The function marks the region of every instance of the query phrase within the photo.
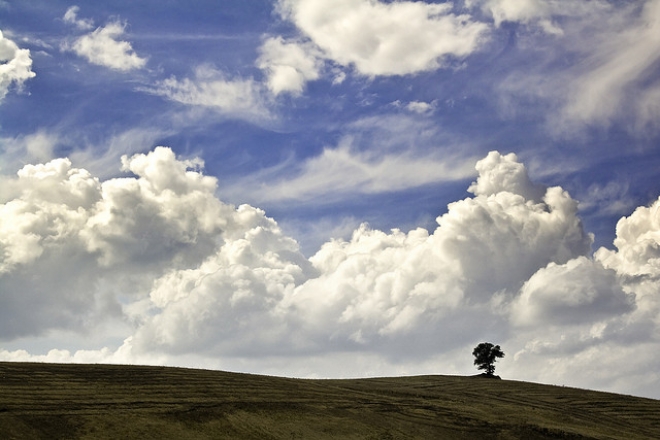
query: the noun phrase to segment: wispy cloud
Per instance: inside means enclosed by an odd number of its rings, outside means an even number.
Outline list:
[[[648,75],[660,59],[660,1],[652,0],[646,2],[639,17],[632,16],[622,28],[609,32],[601,36],[602,42],[594,53],[588,55],[586,67],[568,89],[568,102],[561,112],[567,123],[591,123],[608,126],[615,120],[625,119],[632,113],[637,125],[645,126],[654,121],[647,119],[654,116],[654,110],[648,113],[642,109],[648,109],[643,100],[639,108],[635,104],[638,95],[643,97],[650,91],[660,88],[660,84],[654,81],[649,82]]]
[[[637,4],[614,8],[600,2],[589,2],[583,5],[568,4],[577,14],[566,18],[562,37],[554,41],[555,46],[546,46],[542,52],[535,46],[526,47],[529,52],[539,57],[533,67],[525,72],[517,71],[511,74],[498,85],[505,111],[518,112],[535,107],[537,112],[539,102],[545,105],[543,114],[550,132],[563,136],[576,134],[588,127],[607,128],[617,125],[641,136],[657,129],[656,118],[658,107],[653,99],[660,87],[653,73],[657,71],[660,25],[660,1],[648,0],[641,5]],[[554,2],[540,3],[547,11],[549,17],[560,5]],[[569,58],[575,62],[560,62],[561,57]],[[594,22],[604,23],[595,27]]]
[[[461,158],[450,157],[439,154],[418,155],[414,153],[404,152],[385,154],[358,151],[353,148],[350,138],[346,138],[339,146],[325,149],[320,155],[306,160],[301,164],[295,176],[259,184],[255,182],[255,187],[252,191],[259,202],[283,200],[315,200],[325,203],[344,197],[348,194],[369,194],[404,190],[433,183],[445,182],[470,178],[474,173],[471,161]],[[258,182],[262,177],[272,173],[272,170],[266,170],[249,178]]]
[[[586,2],[579,0],[519,0],[515,1],[507,0],[467,0],[466,5],[470,8],[479,7],[493,18],[495,24],[498,28],[503,22],[515,22],[527,25],[537,26],[545,32],[554,35],[563,35],[564,31],[556,19],[562,17],[572,18],[581,17],[611,9],[611,5],[607,1],[597,0]]]
[[[15,137],[6,137],[0,138],[0,174],[19,169],[25,164],[37,162],[47,162],[55,157],[54,151],[60,139],[57,133],[41,129],[34,133]]]
[[[224,115],[252,120],[261,119],[271,119],[272,117],[267,105],[267,96],[261,84],[251,79],[229,78],[222,72],[208,65],[203,65],[196,68],[193,78],[185,78],[180,80],[174,77],[161,81],[152,87],[146,87],[139,89],[186,105],[203,107],[215,110]]]
[[[473,165],[475,158],[460,152],[460,141],[449,139],[437,141],[442,137],[430,121],[418,120],[407,115],[394,114],[386,117],[361,119],[351,124],[337,145],[324,147],[319,154],[302,159],[290,158],[269,168],[265,168],[238,179],[231,187],[223,187],[223,193],[256,203],[274,203],[278,201],[301,201],[324,204],[360,195],[396,192],[431,184],[468,179],[476,174]],[[438,135],[435,139],[430,133]]]
[[[92,19],[84,19],[78,18],[78,13],[80,9],[78,6],[72,6],[68,8],[63,17],[64,22],[70,24],[75,25],[78,29],[83,30],[90,30],[94,28],[94,23]]]

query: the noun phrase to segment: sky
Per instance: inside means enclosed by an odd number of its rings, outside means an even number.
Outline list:
[[[506,378],[660,398],[660,141],[660,0],[468,0],[446,1],[362,0],[114,0],[108,1],[0,0],[0,361],[21,361],[171,365],[298,377],[356,377],[431,374],[476,374],[471,350],[480,342],[498,343],[506,355],[497,363],[496,373]]]

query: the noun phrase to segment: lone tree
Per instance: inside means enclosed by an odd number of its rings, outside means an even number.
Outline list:
[[[474,365],[477,365],[478,370],[485,370],[488,376],[494,376],[495,367],[494,364],[498,358],[503,358],[505,354],[501,350],[499,345],[495,345],[485,342],[476,346],[473,351],[473,355],[475,356]]]

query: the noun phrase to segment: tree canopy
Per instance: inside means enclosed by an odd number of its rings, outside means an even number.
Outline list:
[[[474,365],[476,365],[479,370],[485,370],[487,375],[493,376],[495,369],[494,364],[498,358],[503,358],[504,354],[499,345],[493,345],[492,343],[484,342],[476,346],[473,351],[473,355],[475,356]]]

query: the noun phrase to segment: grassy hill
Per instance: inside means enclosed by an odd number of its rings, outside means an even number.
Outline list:
[[[0,439],[11,439],[265,439],[548,439],[660,439],[660,401],[612,394],[514,381],[452,376],[429,376],[340,380],[303,380],[191,369],[133,366],[0,363]]]

